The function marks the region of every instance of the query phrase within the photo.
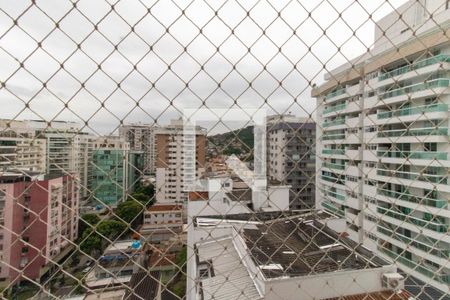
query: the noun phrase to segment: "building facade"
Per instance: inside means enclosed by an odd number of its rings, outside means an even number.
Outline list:
[[[138,232],[144,237],[146,241],[153,244],[167,241],[172,238],[177,238],[179,234],[183,231],[183,220],[182,215],[183,209],[182,205],[170,204],[156,204],[149,207],[144,213],[143,220],[143,224]]]
[[[142,152],[143,154],[144,170],[143,168],[144,174],[155,174],[155,163],[156,159],[155,142],[155,137],[154,133],[157,126],[155,125],[135,123],[135,124],[124,125],[119,128],[119,136],[129,143],[130,147],[130,150],[135,151]]]
[[[278,115],[267,118],[267,140],[266,144],[267,152],[267,173],[269,180],[274,180],[291,186],[290,195],[290,209],[305,209],[314,208],[315,204],[315,142],[316,138],[315,131],[316,127],[314,122],[310,119],[304,118],[300,118],[290,115]]]
[[[409,1],[395,11],[377,22],[374,48],[368,53],[338,68],[325,76],[326,82],[313,90],[312,95],[317,98],[317,196],[317,206],[346,219],[348,236],[385,257],[395,261],[402,270],[449,294],[450,276],[449,256],[450,242],[449,230],[450,224],[449,200],[450,196],[449,174],[450,162],[449,151],[450,57],[449,26],[450,12],[447,0],[432,1]]]
[[[75,178],[70,175],[58,175],[48,176],[38,175],[34,176],[29,175],[25,176],[20,173],[3,173],[0,177],[0,215],[1,219],[0,236],[0,253],[1,257],[0,274],[0,281],[4,284],[20,281],[26,277],[35,280],[39,280],[53,264],[63,258],[72,248],[71,242],[76,240],[78,232],[78,217],[79,193]]]
[[[23,121],[7,120],[0,120],[0,168],[4,170],[11,169],[29,170],[39,172],[43,174],[63,173],[68,174],[78,173],[77,180],[79,180],[80,194],[81,197],[87,197],[91,188],[90,184],[91,180],[90,162],[92,155],[94,137],[82,131],[81,126],[77,123],[61,121],[53,121],[50,123],[37,120],[27,120]]]
[[[156,198],[157,202],[175,203],[186,203],[188,194],[185,190],[185,178],[189,179],[198,178],[205,171],[206,153],[206,148],[207,144],[206,137],[206,130],[198,126],[194,129],[195,135],[185,135],[183,124],[181,120],[172,120],[170,125],[159,128],[155,131],[156,153]],[[190,155],[195,154],[195,159]]]
[[[47,148],[45,139],[35,139],[33,133],[26,129],[22,130],[18,128],[10,129],[6,127],[6,122],[0,120],[0,171],[11,169],[29,170],[30,171],[44,173],[46,172],[46,158]]]
[[[125,200],[128,189],[129,169],[129,144],[118,137],[113,137],[101,137],[96,140],[92,160],[92,193],[93,201],[103,205],[114,206]]]

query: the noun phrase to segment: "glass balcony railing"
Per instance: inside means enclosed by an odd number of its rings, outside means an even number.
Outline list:
[[[321,175],[321,179],[335,184],[339,184],[343,185],[345,184],[345,180],[329,176],[325,175]]]
[[[346,108],[346,104],[345,103],[341,103],[343,104],[340,104],[326,108],[323,110],[323,114],[330,113],[330,112],[334,112],[342,110]]]
[[[377,133],[377,137],[381,138],[390,137],[413,136],[429,136],[433,135],[446,136],[448,133],[448,128],[444,127],[431,127],[427,128],[417,128],[411,129],[409,128],[393,130],[386,130],[380,131]]]
[[[422,151],[377,151],[377,156],[379,157],[396,158],[400,158],[407,159],[405,158],[414,159],[441,160],[447,160],[447,152]]]
[[[323,127],[328,127],[332,126],[345,124],[345,118],[340,118],[342,119],[336,119],[332,121],[325,122],[323,123]]]
[[[379,250],[384,253],[390,257],[396,262],[397,262],[426,276],[433,279],[433,280],[438,281],[444,283],[450,283],[450,275],[436,272],[427,267],[422,266],[419,262],[414,262],[404,257],[400,254],[394,253],[393,251],[389,250],[384,247],[379,246]]]
[[[448,205],[448,201],[447,200],[422,197],[415,195],[409,194],[409,192],[408,191],[402,192],[398,192],[385,189],[378,189],[378,194],[386,196],[391,198],[398,199],[405,201],[429,206],[438,208],[442,208],[447,206]]]
[[[450,81],[450,79],[446,78],[440,78],[442,79],[437,79],[433,80],[423,83],[416,84],[400,88],[382,93],[379,95],[379,99],[384,99],[391,98],[397,96],[404,95],[410,93],[421,91],[433,88],[445,87],[449,87]]]
[[[341,165],[343,164],[338,164],[325,162],[324,164],[323,162],[323,167],[325,167],[333,169],[341,170],[345,170],[345,164]]]
[[[336,207],[332,204],[327,202],[322,202],[322,206],[327,210],[332,212],[333,213],[337,214],[338,216],[343,217],[345,216],[345,212],[341,209]]]
[[[448,110],[448,105],[446,104],[432,104],[430,105],[418,106],[405,108],[397,110],[377,113],[377,118],[379,119],[383,119],[387,118],[396,117],[406,116],[425,113],[430,112],[447,112]]]
[[[344,155],[345,153],[345,149],[323,149],[322,152],[322,154],[339,155]]]
[[[440,184],[447,184],[447,176],[445,175],[430,174],[399,171],[393,170],[378,169],[377,171],[377,175],[384,176],[392,177],[411,180],[416,180]]]
[[[322,136],[322,140],[336,140],[345,139],[345,134],[343,133],[341,134],[326,134]]]
[[[450,62],[450,56],[448,55],[441,54],[436,56],[421,60],[406,66],[404,66],[382,74],[378,77],[378,81],[382,81],[387,79],[393,77],[415,70],[428,66],[439,63],[444,62]]]
[[[388,216],[398,220],[403,221],[425,228],[438,232],[442,233],[446,233],[448,231],[449,225],[447,224],[440,223],[433,221],[425,220],[405,214],[389,209],[381,207],[377,207],[377,212],[385,216]]]
[[[429,245],[411,238],[403,235],[398,232],[395,232],[391,229],[386,229],[385,227],[378,225],[377,227],[377,231],[389,237],[394,239],[405,243],[408,245],[428,253],[437,256],[437,257],[446,259],[450,258],[450,250],[448,249],[439,248],[434,245]]]
[[[344,94],[346,91],[346,89],[345,88],[341,88],[341,89],[335,91],[327,94],[325,98],[325,99],[329,100],[328,99]]]
[[[327,190],[322,190],[322,193],[326,196],[330,196],[336,199],[341,201],[345,201],[345,196],[333,191]]]

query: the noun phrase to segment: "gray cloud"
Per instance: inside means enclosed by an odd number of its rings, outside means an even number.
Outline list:
[[[325,72],[366,51],[373,42],[374,21],[405,2],[404,0],[320,1],[262,1],[254,6],[257,1],[194,1],[189,7],[186,1],[151,1],[123,0],[119,1],[85,0],[77,2],[76,8],[67,1],[40,0],[34,8],[26,0],[2,3],[0,51],[0,79],[6,87],[0,89],[0,118],[36,118],[87,121],[91,131],[106,134],[113,132],[121,122],[165,123],[178,115],[183,108],[210,107],[226,108],[235,105],[242,107],[258,107],[265,104],[270,113],[292,112],[301,115],[313,114],[316,102],[310,98],[310,83],[321,83]],[[18,20],[16,27],[9,16]],[[25,108],[24,102],[29,102],[29,108]],[[39,93],[43,86],[43,81],[47,87]]]

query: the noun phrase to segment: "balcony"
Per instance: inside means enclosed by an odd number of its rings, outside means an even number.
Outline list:
[[[443,208],[447,206],[448,205],[448,201],[447,200],[422,197],[415,195],[409,194],[408,191],[402,192],[398,192],[385,189],[378,189],[377,192],[378,194],[386,196],[395,199],[397,199],[413,203],[439,208]]]
[[[343,217],[345,216],[345,212],[341,209],[336,207],[332,204],[328,202],[321,202],[322,206],[327,210],[333,213],[339,215],[337,216]]]
[[[342,125],[345,124],[345,118],[339,118],[337,119],[336,119],[332,121],[325,122],[323,123],[323,127],[329,127],[338,125]]]
[[[385,227],[378,225],[377,231],[391,238],[402,242],[408,245],[433,255],[437,257],[446,259],[450,258],[450,250],[448,249],[438,248],[434,245],[430,246],[430,245],[424,243],[403,235],[398,232],[395,232],[391,229],[386,229]]]
[[[323,149],[322,152],[322,154],[329,155],[344,155],[345,153],[345,149]]]
[[[406,108],[392,111],[382,112],[378,113],[377,115],[377,119],[382,119],[394,117],[399,117],[412,115],[425,113],[432,112],[447,112],[448,110],[448,105],[446,104],[433,104],[429,105],[426,105]]]
[[[428,66],[442,62],[450,62],[450,56],[448,55],[441,54],[436,56],[421,60],[406,66],[404,66],[382,74],[378,77],[378,81],[382,81],[402,74]]]
[[[429,136],[433,135],[446,136],[448,133],[448,128],[444,127],[428,127],[430,128],[426,128],[408,129],[410,128],[391,130],[386,130],[380,131],[377,133],[377,137],[380,138],[392,137],[413,136]]]
[[[340,140],[345,139],[345,134],[343,133],[339,133],[341,134],[325,134],[322,136],[322,140]]]
[[[386,208],[381,207],[377,207],[377,212],[385,216],[389,216],[390,217],[398,220],[407,222],[411,224],[417,225],[419,227],[426,228],[438,232],[443,233],[447,233],[450,225],[441,223],[428,220],[425,220],[415,217]]]
[[[341,170],[345,170],[345,164],[338,164],[325,162],[324,164],[323,162],[323,167],[329,168],[332,169]]]
[[[377,171],[377,175],[390,177],[401,178],[401,179],[416,180],[440,184],[447,184],[447,176],[445,175],[430,174],[399,171],[394,170],[378,169]]]
[[[338,111],[342,110],[346,108],[346,104],[345,103],[341,103],[343,104],[340,104],[326,108],[323,110],[323,114],[325,114]]]
[[[346,91],[345,87],[335,91],[327,94],[325,98],[327,100],[340,95],[344,94]]]
[[[380,94],[379,97],[380,100],[386,99],[411,93],[425,90],[435,88],[440,88],[440,87],[444,88],[449,87],[450,81],[448,78],[442,78],[440,79],[430,80],[430,81],[422,83],[412,85],[385,92]]]
[[[443,273],[436,272],[430,269],[408,259],[388,249],[379,246],[379,250],[387,255],[393,259],[394,261],[399,263],[426,276],[442,283],[446,283],[446,284],[450,283],[450,275]]]
[[[377,151],[377,156],[381,158],[389,158],[416,159],[439,160],[447,160],[447,152],[443,152],[423,151],[412,151],[414,152],[408,151]]]
[[[329,190],[322,190],[322,193],[326,196],[330,196],[336,199],[341,201],[345,201],[345,196],[333,191]]]
[[[329,176],[325,175],[321,175],[321,179],[332,183],[337,184],[345,185],[345,180]]]

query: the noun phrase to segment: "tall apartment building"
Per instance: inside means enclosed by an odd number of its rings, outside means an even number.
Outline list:
[[[0,120],[0,168],[5,170],[8,169],[16,169],[37,171],[44,174],[61,173],[69,174],[78,173],[78,177],[81,197],[86,197],[91,189],[90,184],[91,181],[90,162],[92,155],[94,137],[93,136],[81,131],[81,126],[76,123],[61,121],[54,121],[50,123],[44,121],[28,120],[24,121],[6,120]]]
[[[449,201],[450,197],[450,151],[449,129],[450,81],[449,2],[442,0],[430,1],[410,1],[377,22],[374,49],[326,75],[326,83],[312,90],[312,95],[317,98],[317,156],[317,205],[346,219],[348,236],[387,258],[395,260],[401,269],[449,294],[450,274],[450,237],[449,233],[450,221]]]
[[[5,120],[0,120],[0,171],[11,169],[29,170],[30,171],[44,173],[46,172],[46,152],[47,154],[46,139],[34,139],[34,133],[21,122]]]
[[[155,147],[155,137],[154,133],[157,128],[156,125],[133,123],[135,124],[124,125],[119,128],[119,136],[129,143],[131,151],[138,151],[143,153],[144,157],[144,174],[155,174],[156,170],[155,169],[156,154]]]
[[[274,180],[291,186],[290,191],[290,209],[306,209],[315,207],[315,143],[316,137],[315,133],[316,127],[315,123],[311,119],[296,117],[292,115],[276,115],[267,118],[267,130],[266,134],[267,138],[266,146],[267,150],[267,173],[269,180]]]
[[[110,137],[100,137],[96,140],[92,160],[92,201],[107,205],[115,206],[120,202],[124,201],[128,190],[129,168],[129,144],[120,138],[118,137],[108,136]]]
[[[156,159],[156,202],[181,203],[186,202],[188,194],[185,190],[185,178],[199,177],[205,171],[206,153],[206,148],[207,144],[206,137],[206,130],[198,126],[195,129],[195,136],[184,134],[183,120],[172,120],[170,124],[164,127],[159,128],[155,131]],[[187,161],[191,159],[189,154],[195,154],[195,161]]]
[[[21,173],[3,173],[0,177],[0,240],[0,281],[2,285],[28,278],[36,281],[47,272],[52,264],[59,261],[73,249],[71,242],[76,241],[78,230],[78,217],[79,193],[75,179],[72,175],[54,174],[50,176],[28,174],[25,176]]]

